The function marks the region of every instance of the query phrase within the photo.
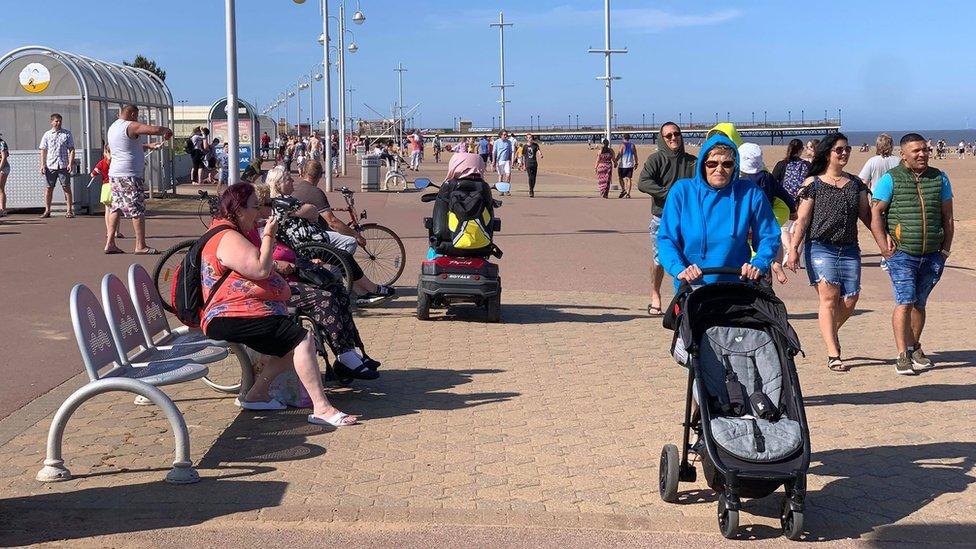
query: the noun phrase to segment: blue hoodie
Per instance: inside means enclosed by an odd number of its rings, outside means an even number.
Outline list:
[[[694,177],[675,181],[666,201],[657,235],[658,259],[663,268],[675,279],[675,288],[680,284],[676,276],[687,267],[696,263],[700,268],[729,267],[737,269],[748,262],[766,274],[780,247],[780,230],[764,192],[753,182],[739,178],[739,156],[735,144],[723,135],[714,135],[703,144],[696,164]],[[709,186],[705,178],[704,163],[709,151],[720,143],[732,148],[735,164],[732,170],[733,180],[720,190]],[[721,276],[712,275],[704,277],[706,283],[722,280],[738,280],[735,276]],[[749,241],[750,228],[755,252],[753,257]]]

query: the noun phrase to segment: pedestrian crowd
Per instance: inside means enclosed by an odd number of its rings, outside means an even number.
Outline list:
[[[877,136],[876,153],[857,175],[848,170],[851,147],[845,135],[837,132],[805,144],[796,138],[789,143],[784,157],[768,172],[759,145],[744,142],[732,124],[719,124],[709,132],[697,157],[685,151],[681,128],[671,121],[661,126],[659,148],[645,160],[637,188],[652,197],[651,236],[651,295],[648,314],[663,316],[660,290],[665,271],[674,278],[675,289],[683,282],[692,285],[737,277],[718,275],[701,276],[704,268],[731,267],[740,271],[740,279],[787,282],[786,270],[796,272],[803,261],[809,281],[818,295],[818,322],[827,353],[826,366],[832,371],[847,372],[850,364],[844,361],[839,330],[854,313],[861,290],[862,253],[858,238],[858,222],[869,228],[891,281],[895,301],[892,322],[897,352],[895,372],[911,376],[934,366],[921,347],[928,298],[941,277],[951,250],[954,233],[951,184],[946,173],[929,165],[931,150],[923,135],[911,132],[901,137],[897,158],[890,135]],[[596,166],[602,195],[606,196],[610,168],[618,158],[605,141]]]

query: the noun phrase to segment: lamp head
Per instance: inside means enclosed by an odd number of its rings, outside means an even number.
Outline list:
[[[349,52],[353,54],[357,52],[359,48],[357,44],[355,42],[351,42],[348,46],[347,48]]]
[[[358,25],[360,25],[364,23],[366,19],[365,15],[360,11],[358,9],[354,14],[352,18],[353,22]]]
[[[321,81],[323,77],[324,76],[320,73],[316,73],[313,78],[317,81]]]
[[[325,41],[324,33],[320,33],[320,34],[318,37],[317,41],[319,45],[324,45]]]

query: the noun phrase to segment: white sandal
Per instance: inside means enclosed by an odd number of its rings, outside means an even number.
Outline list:
[[[358,423],[358,418],[354,418],[353,423],[346,423],[346,418],[353,417],[343,412],[338,412],[332,416],[327,418],[314,414],[309,414],[307,419],[309,423],[320,425],[330,425],[335,427],[350,426]]]

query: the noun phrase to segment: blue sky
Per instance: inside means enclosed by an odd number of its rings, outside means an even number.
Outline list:
[[[743,121],[768,110],[769,119],[799,118],[802,109],[808,119],[843,109],[844,127],[849,130],[959,128],[976,126],[976,57],[973,39],[976,4],[967,2],[884,2],[699,2],[616,0],[613,4],[614,47],[629,47],[629,54],[614,56],[614,72],[624,78],[613,85],[618,122],[673,118],[714,120],[715,112]],[[603,57],[585,51],[603,44],[603,3],[598,0],[455,2],[436,0],[361,0],[368,21],[360,27],[348,23],[361,50],[347,57],[347,83],[355,88],[353,115],[371,115],[363,103],[387,113],[396,97],[396,62],[403,62],[405,104],[421,103],[418,117],[424,126],[450,126],[456,115],[487,126],[498,113],[498,91],[488,86],[498,81],[498,34],[488,26],[502,9],[515,26],[506,29],[506,79],[516,85],[509,89],[509,124],[528,124],[531,116],[540,116],[543,124],[566,123],[568,114],[594,124],[603,119],[603,86],[594,77],[603,72]],[[26,2],[5,11],[0,51],[28,44],[42,44],[117,62],[140,53],[156,60],[165,70],[175,99],[204,105],[225,94],[223,0],[170,0],[160,1],[91,0],[83,1]],[[237,0],[239,93],[262,108],[323,56],[315,40],[322,29],[316,0],[298,6],[289,0]],[[357,2],[346,1],[350,19]],[[331,0],[331,13],[337,13],[337,0]],[[321,84],[314,91],[321,99]]]

